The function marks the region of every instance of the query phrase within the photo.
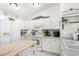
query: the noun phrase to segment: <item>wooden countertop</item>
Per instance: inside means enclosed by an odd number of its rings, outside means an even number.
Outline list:
[[[20,41],[16,41],[16,42],[5,45],[0,46],[0,55],[3,56],[13,56],[17,55],[26,49],[33,46],[35,43],[34,41],[30,40],[18,40]]]

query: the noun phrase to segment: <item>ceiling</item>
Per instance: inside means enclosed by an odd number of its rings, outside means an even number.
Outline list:
[[[24,19],[25,19],[35,14],[41,12],[39,11],[45,10],[45,9],[50,7],[56,4],[57,3],[40,3],[38,8],[35,8],[33,5],[33,3],[18,3],[19,6],[15,8],[16,7],[12,7],[8,4],[10,3],[0,3],[0,10],[4,11],[6,15],[6,13],[12,14],[18,17],[20,17]]]

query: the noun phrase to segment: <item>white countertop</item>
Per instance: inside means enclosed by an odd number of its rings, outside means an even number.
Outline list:
[[[63,41],[63,47],[64,45],[63,49],[64,49],[67,56],[79,56],[79,41],[76,41],[70,38],[61,38],[62,43]]]

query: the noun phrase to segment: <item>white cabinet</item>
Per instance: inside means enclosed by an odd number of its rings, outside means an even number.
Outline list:
[[[60,51],[59,47],[60,45],[59,38],[51,38],[50,41],[50,51],[56,53],[60,54],[59,53],[59,49]]]
[[[59,25],[60,27],[59,21],[62,19],[58,18],[46,18],[48,19],[44,19],[32,20],[26,22],[25,27],[27,29],[40,29],[38,30],[43,29],[59,29],[60,28]]]
[[[26,22],[25,24],[25,28],[28,29],[34,29],[39,30],[43,29],[43,19],[40,19],[36,20],[31,20]]]
[[[44,29],[59,29],[60,27],[60,22],[61,18],[49,18],[47,19],[43,19]]]
[[[50,17],[49,19],[43,19],[44,29],[52,29],[52,25]]]
[[[47,51],[52,52],[59,54],[59,38],[55,38],[49,37],[47,38],[43,38],[42,41],[42,49]]]
[[[52,27],[51,25],[52,29],[59,29],[60,27],[60,20],[62,19],[58,18],[52,18],[51,21],[52,25],[51,23]]]
[[[50,51],[50,40],[47,38],[43,38],[42,41],[42,49],[48,51]]]
[[[32,23],[33,29],[38,29],[39,30],[43,29],[43,19],[39,19],[37,20],[33,20]]]

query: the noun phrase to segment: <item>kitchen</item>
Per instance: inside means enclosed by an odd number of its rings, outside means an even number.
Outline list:
[[[0,56],[79,56],[79,26],[78,28],[79,24],[79,16],[78,18],[79,14],[79,3],[0,3]]]

